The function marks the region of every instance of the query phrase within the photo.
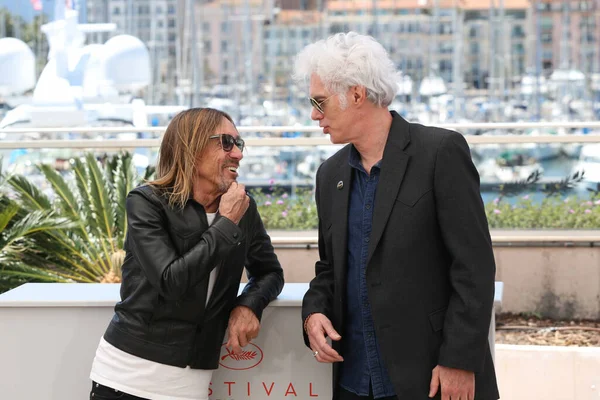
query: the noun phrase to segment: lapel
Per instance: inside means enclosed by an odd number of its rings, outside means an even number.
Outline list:
[[[381,173],[377,189],[374,210],[372,231],[368,249],[367,268],[375,250],[380,240],[392,210],[405,174],[410,157],[404,150],[410,141],[409,123],[394,111],[392,111],[393,120],[384,150],[381,166]]]
[[[336,172],[332,175],[333,177],[327,184],[327,193],[333,193],[330,197],[332,210],[332,236],[333,240],[332,244],[334,273],[335,280],[339,282],[345,282],[347,266],[347,238],[349,197],[351,186],[351,168],[348,162],[350,150],[349,144],[340,155],[338,164],[336,166]],[[342,182],[343,187],[338,189],[338,182]]]

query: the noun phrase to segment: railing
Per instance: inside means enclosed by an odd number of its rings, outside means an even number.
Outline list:
[[[109,139],[85,139],[69,140],[51,139],[32,140],[0,141],[0,149],[39,148],[70,148],[75,149],[98,148],[107,149],[146,148],[159,147],[161,139],[139,139],[131,140]],[[474,144],[566,143],[600,143],[600,134],[566,135],[554,135],[550,134],[534,135],[504,134],[502,135],[466,135],[467,143]],[[463,123],[443,124],[435,125],[443,128],[452,129],[461,132],[474,129],[493,130],[501,129],[512,130],[526,129],[571,128],[600,128],[600,122],[532,122],[530,123]],[[127,133],[148,132],[163,133],[167,127],[74,127],[72,128],[17,128],[0,130],[0,134],[53,133]],[[321,137],[285,138],[249,138],[245,139],[248,146],[302,146],[331,145],[329,137]],[[243,126],[238,128],[239,133],[256,132],[268,132],[272,133],[293,132],[313,133],[322,131],[320,127],[296,126]]]
[[[556,244],[562,246],[574,246],[596,247],[600,245],[600,231],[580,230],[556,231],[546,231],[542,232],[530,230],[516,230],[512,231],[500,230],[491,232],[492,242],[496,245],[507,245],[514,246],[534,244],[547,246],[551,246]],[[317,233],[315,230],[314,234],[293,236],[275,232],[271,238],[273,245],[280,248],[304,248],[308,250],[318,248],[318,240]]]

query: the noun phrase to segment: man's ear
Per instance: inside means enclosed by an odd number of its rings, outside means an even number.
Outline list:
[[[366,88],[363,86],[356,85],[351,88],[352,94],[352,100],[355,105],[359,105],[363,103],[366,99]]]

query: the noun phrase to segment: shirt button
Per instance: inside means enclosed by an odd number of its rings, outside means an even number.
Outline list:
[[[371,205],[369,204],[368,205],[367,203],[366,208],[368,211],[371,207]]]
[[[369,238],[367,238],[369,237],[365,238],[365,242],[368,243],[369,242]]]
[[[239,235],[237,234],[239,233],[234,233],[233,236],[234,239],[237,239]]]

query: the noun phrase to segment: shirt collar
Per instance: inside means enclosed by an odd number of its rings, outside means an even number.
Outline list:
[[[352,145],[351,145],[348,162],[351,167],[366,172],[363,167],[361,163],[361,158],[360,154],[356,148]],[[375,168],[380,169],[381,167],[381,160],[380,160],[372,167]]]

